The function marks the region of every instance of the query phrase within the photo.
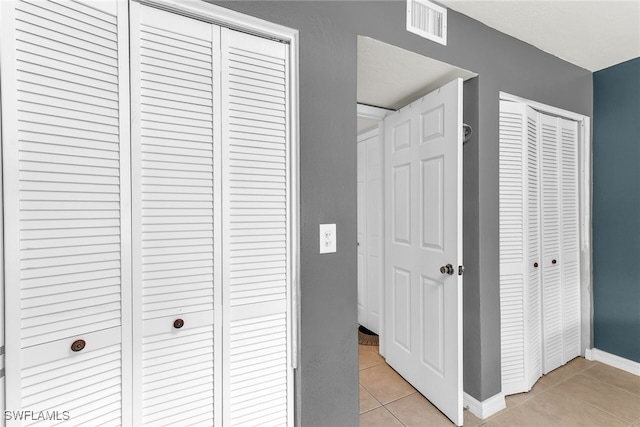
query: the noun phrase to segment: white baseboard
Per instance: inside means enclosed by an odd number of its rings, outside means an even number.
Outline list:
[[[499,393],[481,402],[470,395],[464,392],[463,399],[464,407],[467,409],[477,417],[481,419],[485,419],[501,410],[506,408],[506,402],[503,394]]]
[[[640,363],[600,350],[594,348],[594,349],[585,349],[585,359],[593,361],[597,361],[639,376],[640,376]]]

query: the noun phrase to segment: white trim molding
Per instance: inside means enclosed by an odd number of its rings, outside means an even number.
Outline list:
[[[290,43],[297,42],[299,35],[298,31],[281,25],[215,5],[202,1],[180,0],[132,0],[139,3],[168,11],[225,27],[263,37],[270,38]]]
[[[465,409],[467,409],[477,417],[481,419],[485,419],[506,408],[505,396],[501,393],[499,393],[481,402],[470,395],[464,392],[463,399],[463,405]]]
[[[357,104],[357,115],[360,117],[381,121],[388,115],[395,111],[379,107],[372,106],[364,104]]]
[[[625,371],[635,375],[640,376],[640,363],[597,349],[594,348],[585,350],[585,359],[592,361],[597,361],[602,363]]]

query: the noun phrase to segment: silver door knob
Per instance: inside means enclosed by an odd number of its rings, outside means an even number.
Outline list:
[[[440,267],[440,272],[443,274],[453,275],[454,273],[454,267],[450,264],[448,264],[445,266]]]

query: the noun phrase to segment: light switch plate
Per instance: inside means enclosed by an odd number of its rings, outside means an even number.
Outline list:
[[[336,224],[319,224],[319,230],[320,254],[327,253],[336,253]]]

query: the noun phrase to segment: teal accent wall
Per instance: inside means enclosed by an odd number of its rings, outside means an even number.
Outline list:
[[[640,363],[640,57],[594,73],[593,80],[593,267],[594,348],[635,361]]]

